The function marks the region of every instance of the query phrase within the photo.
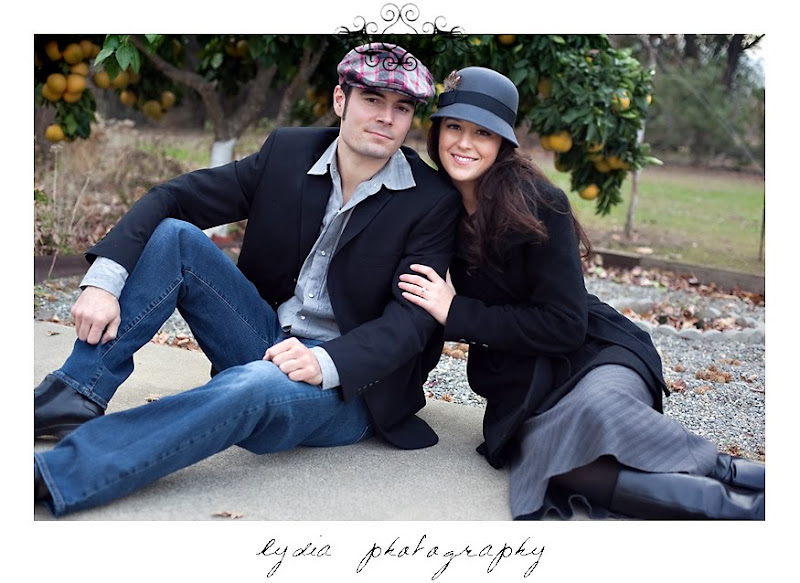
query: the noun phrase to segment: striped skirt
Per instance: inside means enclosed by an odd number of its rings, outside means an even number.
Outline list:
[[[548,488],[550,478],[588,464],[602,456],[613,455],[622,465],[650,472],[684,472],[696,475],[708,475],[716,463],[717,445],[689,431],[677,421],[652,409],[652,395],[640,376],[629,368],[618,365],[603,365],[592,370],[563,398],[551,409],[526,421],[520,431],[520,449],[511,463],[510,493],[513,518],[540,519],[550,514],[565,519],[571,518],[579,505],[591,518],[606,518],[615,516],[606,509],[592,505],[582,496],[555,488]]]

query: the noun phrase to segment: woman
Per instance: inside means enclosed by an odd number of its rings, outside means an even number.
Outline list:
[[[539,519],[552,510],[564,518],[571,517],[577,503],[581,503],[592,517],[764,519],[764,465],[718,453],[715,446],[662,414],[662,392],[668,394],[662,375],[660,359],[648,335],[585,289],[578,245],[589,251],[589,241],[572,213],[567,197],[518,153],[513,127],[519,102],[516,87],[505,76],[486,68],[468,67],[448,76],[428,138],[428,154],[449,176],[462,195],[463,207],[457,254],[450,270],[452,284],[424,265],[413,265],[398,283],[407,299],[423,308],[444,325],[445,339],[470,343],[467,374],[473,390],[488,399],[484,419],[484,442],[478,449],[495,468],[511,463],[511,509],[515,519]]]

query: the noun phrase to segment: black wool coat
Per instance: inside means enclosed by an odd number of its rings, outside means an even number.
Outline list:
[[[660,358],[648,335],[615,310],[585,290],[578,244],[566,195],[554,186],[541,182],[539,189],[546,203],[533,210],[548,229],[548,239],[542,243],[531,236],[507,237],[502,269],[481,269],[470,275],[464,260],[457,256],[451,268],[451,277],[457,293],[451,305],[445,327],[445,339],[469,343],[467,371],[471,389],[488,399],[482,427],[485,441],[478,449],[494,467],[502,467],[518,444],[514,434],[525,420],[552,407],[591,369],[602,364],[620,364],[635,370],[645,381],[653,394],[656,409],[662,411],[661,394],[667,390],[662,376]]]
[[[410,273],[410,263],[426,263],[443,275],[451,262],[460,198],[445,176],[431,169],[412,149],[402,148],[412,168],[416,187],[396,192],[384,188],[355,207],[334,254],[328,276],[330,298],[341,336],[322,344],[339,370],[342,396],[347,402],[363,394],[377,433],[393,445],[403,448],[428,447],[439,440],[431,428],[415,414],[426,404],[422,384],[440,356],[441,333],[432,317],[403,298],[397,284],[400,273]],[[337,136],[338,129],[286,128],[273,131],[258,153],[226,165],[185,174],[156,187],[135,203],[115,228],[86,254],[90,261],[101,255],[122,264],[130,274],[155,227],[166,217],[184,220],[204,228],[248,219],[238,264],[244,275],[254,283],[263,299],[275,308],[291,297],[301,268],[319,234],[323,215],[332,188],[331,177],[306,174]]]

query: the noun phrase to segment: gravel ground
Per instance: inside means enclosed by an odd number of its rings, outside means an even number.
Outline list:
[[[762,302],[753,302],[751,298],[721,293],[700,293],[695,289],[671,289],[652,281],[639,285],[618,283],[607,277],[587,276],[587,289],[625,314],[649,332],[662,358],[665,378],[672,392],[664,401],[665,414],[674,417],[692,431],[716,443],[722,450],[754,459],[765,460],[765,360],[764,337],[765,308]],[[431,373],[425,385],[428,397],[483,408],[485,401],[468,387],[465,370],[466,360],[459,345],[448,343],[437,367]],[[34,318],[69,324],[69,310],[77,295],[78,278],[63,278],[34,287]],[[176,311],[152,341],[187,349],[198,350],[186,324]]]

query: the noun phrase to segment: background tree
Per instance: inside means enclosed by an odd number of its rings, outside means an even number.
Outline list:
[[[764,134],[764,87],[752,60],[745,56],[756,47],[765,35],[749,34],[706,35],[612,35],[611,40],[615,46],[629,47],[654,75],[653,84],[658,100],[654,104],[647,123],[648,140],[658,155],[699,166],[716,166],[721,165],[763,173],[765,145]],[[634,172],[624,234],[629,239],[633,236],[638,173]]]
[[[71,64],[62,56],[70,45],[91,41],[87,77],[92,73],[94,87],[118,92],[120,99],[157,120],[188,91],[198,95],[214,134],[211,158],[213,165],[231,160],[237,138],[262,115],[268,94],[278,95],[281,103],[274,124],[329,125],[336,121],[330,110],[331,88],[337,83],[335,66],[346,50],[368,39],[402,44],[428,65],[436,79],[441,80],[453,69],[479,64],[504,72],[518,85],[521,100],[518,121],[523,132],[538,133],[542,147],[553,152],[557,169],[571,174],[571,187],[584,198],[596,201],[597,213],[605,214],[622,200],[620,188],[627,174],[657,161],[649,155],[649,146],[636,138],[648,114],[652,98],[651,72],[645,71],[628,48],[614,49],[605,35],[434,35],[418,34],[357,38],[351,35],[183,35],[107,35],[97,52],[89,37],[36,36],[36,96],[40,104],[56,107],[56,123],[62,132],[50,131],[53,139],[87,138],[97,105],[87,85],[77,102],[69,92],[51,92],[49,77],[55,69],[63,75]],[[419,111],[420,124],[425,124],[433,105]]]

